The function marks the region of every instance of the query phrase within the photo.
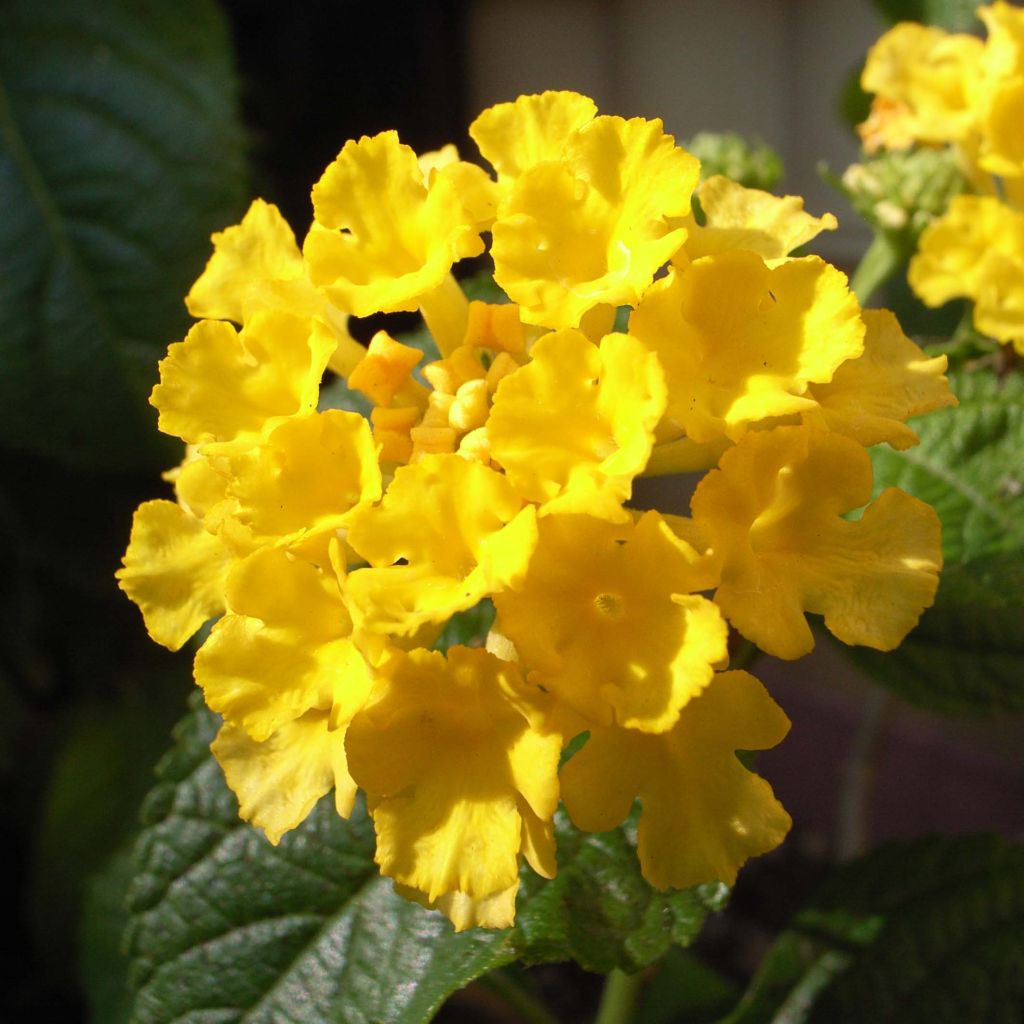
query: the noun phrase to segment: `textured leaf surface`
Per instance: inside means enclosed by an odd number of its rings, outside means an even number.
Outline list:
[[[559,831],[560,876],[551,884],[530,875],[525,881],[516,928],[503,931],[472,930],[456,935],[445,919],[399,897],[374,868],[372,825],[360,811],[347,823],[336,817],[330,797],[320,803],[308,820],[275,847],[237,818],[237,805],[208,749],[217,727],[215,717],[198,705],[178,728],[177,743],[159,769],[160,781],[147,802],[130,900],[133,917],[129,930],[135,1024],[175,1021],[181,1024],[244,1022],[418,1022],[428,1020],[451,992],[487,971],[519,959],[530,961],[575,959],[592,970],[637,969],[663,954],[671,944],[692,941],[708,911],[725,900],[725,886],[709,886],[668,895],[653,891],[640,877],[633,848],[625,831],[583,837],[562,822]]]
[[[873,450],[876,491],[891,486],[901,487],[935,507],[943,523],[943,548],[947,563],[968,562],[997,552],[1024,550],[1024,373],[1011,373],[1001,380],[987,370],[968,371],[963,369],[949,373],[950,383],[961,404],[956,408],[947,408],[912,421],[922,443],[901,453],[882,445]]]
[[[209,235],[234,220],[243,196],[243,154],[227,31],[219,11],[210,0],[184,0],[173,5],[131,0],[91,4],[68,0],[6,0],[0,8],[0,280],[0,443],[73,462],[108,468],[165,461],[146,396],[155,378],[157,358],[188,325],[182,297],[210,254]]]
[[[737,1010],[721,1024],[845,1024],[1008,1024],[1024,1019],[1024,848],[989,835],[950,839],[930,839],[886,847],[836,872],[770,951],[754,984]]]
[[[1024,375],[1016,373],[999,380],[990,372],[959,370],[949,374],[961,406],[925,416],[914,423],[922,443],[902,453],[881,445],[873,451],[877,490],[896,485],[934,506],[942,519],[945,565],[935,606],[924,614],[920,624],[897,651],[885,655],[865,649],[847,649],[851,658],[904,697],[942,711],[981,713],[1024,710],[1024,404]]]
[[[897,650],[885,654],[861,648],[846,649],[853,660],[907,700],[950,714],[973,713],[1024,712],[1024,551],[980,559],[965,565],[952,564],[944,570],[935,606],[926,612],[917,628]]]

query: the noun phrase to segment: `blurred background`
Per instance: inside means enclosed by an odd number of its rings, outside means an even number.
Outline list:
[[[786,165],[780,191],[804,195],[811,213],[836,212],[841,230],[821,237],[818,250],[849,272],[871,236],[818,171],[821,161],[837,174],[858,156],[857,140],[841,113],[863,103],[852,86],[864,53],[886,24],[870,0],[426,0],[406,6],[315,0],[292,4],[199,0],[164,6],[140,0],[59,1],[42,8],[25,0],[1,0],[0,5],[0,604],[0,838],[14,866],[5,872],[14,951],[0,960],[0,1020],[93,1020],[104,981],[90,961],[94,948],[116,948],[120,918],[81,912],[107,898],[94,880],[99,869],[125,861],[139,807],[191,686],[189,651],[173,656],[147,640],[138,612],[117,590],[113,579],[138,502],[170,493],[158,476],[179,454],[156,441],[155,416],[145,403],[162,350],[188,328],[181,298],[209,256],[209,234],[237,220],[253,195],[278,203],[300,236],[310,220],[309,188],[347,138],[394,128],[419,151],[454,141],[472,158],[466,126],[484,106],[528,92],[567,87],[590,94],[604,113],[661,118],[680,141],[702,131],[737,131],[773,146]],[[796,668],[764,658],[755,669],[795,722],[789,739],[759,762],[796,824],[784,849],[748,868],[729,914],[710,926],[705,948],[725,974],[741,979],[826,863],[884,838],[990,829],[1021,838],[1024,803],[1019,718],[994,722],[944,718],[887,697],[826,642]],[[685,512],[687,483],[669,480],[639,490],[638,505],[671,502]],[[100,213],[115,227],[100,231]]]

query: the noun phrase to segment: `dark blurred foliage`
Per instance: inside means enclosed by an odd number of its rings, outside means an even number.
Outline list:
[[[0,1020],[61,1022],[89,1019],[78,979],[77,922],[87,878],[128,838],[173,723],[182,713],[190,685],[189,652],[171,655],[148,640],[137,611],[118,590],[113,575],[127,543],[132,513],[140,501],[170,494],[156,473],[72,470],[48,459],[0,448],[0,784],[5,814],[0,819],[0,840],[6,852],[9,954],[0,959]],[[321,0],[285,5],[232,0],[223,4],[234,38],[250,164],[251,193],[278,203],[300,236],[311,218],[309,189],[347,138],[394,128],[418,151],[465,139],[464,2],[423,2],[407,7]]]

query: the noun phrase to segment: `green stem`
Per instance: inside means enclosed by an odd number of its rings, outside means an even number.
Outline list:
[[[505,971],[495,970],[479,979],[478,983],[492,991],[517,1012],[525,1024],[559,1024],[558,1019],[531,992]]]
[[[901,249],[891,238],[879,232],[874,237],[852,276],[850,286],[861,305],[865,306],[876,290],[895,273],[903,263],[904,255]]]
[[[599,1009],[595,1024],[629,1024],[633,1017],[633,1012],[643,981],[642,973],[628,974],[617,969],[611,972],[606,978]]]

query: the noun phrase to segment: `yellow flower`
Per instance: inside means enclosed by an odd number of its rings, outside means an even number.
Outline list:
[[[672,727],[682,707],[710,682],[714,666],[726,658],[726,627],[716,607],[707,600],[691,593],[701,582],[696,570],[698,553],[674,535],[657,513],[649,512],[636,525],[612,523],[586,515],[550,515],[540,520],[538,545],[523,581],[494,597],[500,631],[513,642],[530,679],[566,702],[589,722],[605,725],[616,723],[653,733]]]
[[[157,642],[171,650],[178,650],[203,624],[223,612],[225,582],[232,555],[219,538],[206,532],[201,520],[180,505],[166,500],[152,500],[140,505],[134,515],[129,545],[117,575],[119,586],[141,610],[148,633]]]
[[[374,444],[366,419],[357,414],[337,409],[284,419],[266,433],[259,443],[226,457],[229,479],[224,500],[207,515],[207,527],[215,530],[241,554],[263,545],[282,546],[326,566],[328,542],[345,523],[346,514],[360,503],[377,501],[381,494],[381,476]]]
[[[903,21],[885,33],[870,50],[861,79],[863,90],[877,95],[875,114],[860,129],[869,150],[882,146],[895,149],[904,148],[912,141],[939,143],[965,140],[976,127],[977,111],[973,87],[980,79],[984,49],[982,41],[970,35],[949,33],[937,27]]]
[[[351,814],[357,789],[348,772],[344,745],[345,727],[331,729],[326,712],[310,711],[295,719],[287,722],[265,740],[256,741],[242,728],[226,721],[211,745],[211,750],[223,769],[227,783],[238,798],[240,817],[263,829],[270,843],[277,845],[282,835],[302,823],[320,798],[334,787],[336,812],[345,819]]]
[[[525,571],[536,542],[536,519],[533,507],[525,507],[512,485],[497,472],[456,455],[432,455],[412,465],[399,467],[380,505],[356,507],[348,519],[348,543],[373,567],[354,571],[348,578],[346,592],[358,625],[371,631],[410,634],[426,622],[441,622],[518,580]]]
[[[732,625],[767,653],[791,660],[809,652],[815,644],[804,612],[823,614],[826,627],[843,642],[888,650],[897,646],[933,601],[942,562],[939,519],[931,507],[895,488],[886,489],[855,521],[842,516],[867,504],[872,492],[871,458],[860,445],[840,435],[797,426],[751,433],[723,456],[719,468],[708,473],[696,488],[691,504],[694,519],[722,567],[715,602]]]
[[[808,242],[824,230],[835,230],[838,221],[831,213],[817,218],[804,211],[802,198],[794,196],[778,197],[758,189],[748,188],[717,174],[705,180],[698,189],[698,196],[705,223],[699,226],[692,215],[685,220],[687,236],[683,251],[690,260],[728,250],[742,249],[754,252],[767,261],[783,258],[799,246]]]
[[[507,376],[499,383],[487,424],[491,457],[505,469],[508,479],[528,499],[565,510],[586,510],[612,518],[622,518],[621,503],[630,496],[632,479],[644,468],[653,444],[653,431],[665,408],[665,390],[658,359],[629,335],[610,334],[597,346],[573,329],[547,334],[533,345],[530,362]]]
[[[257,312],[268,310],[287,312],[307,321],[311,331],[314,318],[319,320],[319,333],[334,337],[336,348],[331,357],[331,368],[344,376],[363,348],[349,335],[346,316],[331,305],[310,281],[294,234],[276,206],[256,198],[240,223],[212,236],[214,253],[200,278],[195,282],[185,300],[190,314],[198,318],[229,320],[244,325]]]
[[[372,679],[351,635],[351,619],[340,592],[338,580],[330,566],[325,572],[280,550],[267,547],[236,563],[227,584],[228,613],[216,625],[195,658],[195,676],[208,705],[259,743],[267,740],[283,726],[310,711],[324,712],[332,729],[349,721],[367,699]]]
[[[716,879],[732,886],[739,868],[749,858],[766,852],[780,845],[792,823],[765,780],[745,769],[734,752],[772,748],[784,738],[790,723],[757,680],[743,671],[722,672],[683,708],[676,724],[667,732],[653,734],[614,727],[594,728],[584,747],[562,769],[562,796],[575,825],[587,831],[607,831],[624,821],[638,796],[642,809],[636,838],[643,876],[656,888],[685,888]]]
[[[1024,119],[1024,77],[1018,77],[999,88],[992,97],[986,111],[982,128],[982,141],[978,158],[979,165],[990,174],[1019,179],[1024,176],[1024,132],[1020,131]]]
[[[275,205],[256,198],[240,223],[213,235],[214,253],[201,276],[193,285],[185,300],[189,313],[196,318],[222,319],[244,324],[252,313],[259,309],[278,308],[309,318],[322,312],[323,300],[306,276],[301,253],[291,229]]]
[[[316,222],[305,242],[304,253],[312,279],[338,307],[359,317],[382,311],[416,310],[422,298],[442,286],[454,262],[483,251],[474,218],[464,208],[455,185],[444,174],[434,174],[426,184],[414,150],[401,144],[393,131],[348,142],[314,187],[313,202]]]
[[[794,414],[815,407],[814,399],[806,393],[811,382],[828,382],[841,363],[862,353],[864,329],[856,300],[848,289],[846,276],[817,257],[794,258],[771,268],[755,253],[736,250],[698,259],[686,269],[675,268],[651,287],[630,320],[630,331],[660,357],[668,388],[667,416],[677,422],[693,442],[708,443],[725,436],[735,442],[760,420]]]
[[[589,98],[570,91],[547,91],[540,94],[519,96],[515,101],[494,105],[486,110],[470,125],[469,132],[483,155],[499,174],[499,183],[508,183],[539,164],[559,160],[562,156],[569,136],[593,120],[597,113],[597,105]]]
[[[810,385],[809,392],[819,406],[801,415],[806,423],[817,423],[851,438],[866,447],[885,442],[901,450],[916,444],[919,438],[905,420],[958,402],[943,375],[948,364],[945,355],[929,358],[917,345],[904,335],[895,316],[887,310],[864,310],[861,315],[866,327],[863,354],[840,365],[830,382]]]
[[[455,647],[447,655],[419,650],[389,660],[370,702],[353,720],[346,739],[350,770],[367,795],[377,835],[376,860],[384,874],[422,893],[432,904],[449,895],[449,904],[496,898],[506,904],[506,917],[490,926],[511,925],[514,906],[508,906],[508,891],[517,887],[520,851],[545,875],[553,870],[553,835],[550,822],[558,800],[557,768],[563,738],[546,729],[542,694],[527,692],[515,666],[484,651]]]
[[[555,328],[579,327],[585,316],[604,307],[635,305],[660,268],[678,249],[686,236],[682,228],[670,228],[668,220],[689,214],[691,194],[698,178],[698,162],[663,132],[661,122],[602,116],[593,119],[567,137],[562,159],[539,163],[519,175],[501,201],[493,231],[494,278],[512,300],[521,304],[523,321]]]
[[[150,401],[159,411],[159,429],[193,444],[230,441],[238,437],[258,435],[270,419],[316,409],[320,381],[334,347],[334,340],[312,329],[305,319],[278,311],[266,311],[255,314],[240,333],[227,321],[202,320],[191,328],[183,342],[172,344],[160,366],[160,383],[154,387]]]
[[[918,252],[911,261],[908,279],[915,292],[929,306],[939,306],[953,298],[964,296],[975,300],[974,321],[980,331],[1005,342],[1013,342],[1024,350],[1024,213],[1012,209],[993,197],[964,195],[953,198],[946,213],[930,225],[921,236]]]

